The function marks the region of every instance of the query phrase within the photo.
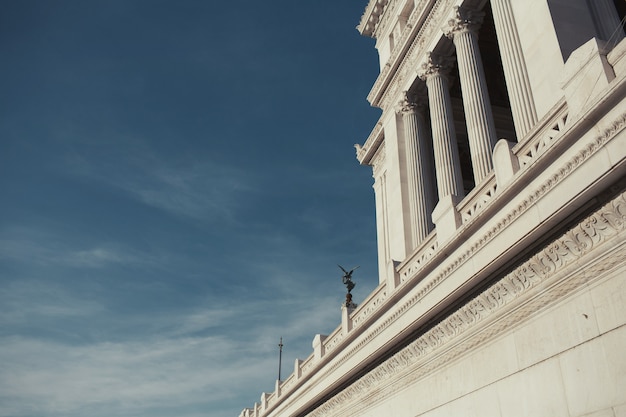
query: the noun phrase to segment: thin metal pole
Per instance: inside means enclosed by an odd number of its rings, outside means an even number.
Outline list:
[[[281,372],[282,354],[282,347],[283,349],[282,336],[278,345],[279,347],[279,359],[278,376],[278,380],[281,381]]]

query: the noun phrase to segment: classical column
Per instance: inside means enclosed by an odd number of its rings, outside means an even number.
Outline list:
[[[455,6],[455,17],[448,22],[449,26],[446,36],[452,39],[456,49],[457,61],[465,114],[474,175],[475,183],[479,184],[490,172],[493,168],[492,159],[492,150],[497,140],[489,96],[486,83],[486,79],[478,46],[477,31],[482,21],[483,13]]]
[[[502,63],[517,137],[520,141],[538,121],[528,74],[519,36],[511,5],[511,0],[491,0],[494,21]]]
[[[602,39],[609,42],[611,48],[621,41],[624,37],[624,32],[623,27],[612,0],[592,0],[589,3],[596,26],[599,34]]]
[[[433,227],[431,216],[434,204],[432,196],[432,178],[429,163],[428,141],[429,141],[422,110],[423,103],[418,103],[414,98],[410,98],[405,91],[404,98],[399,104],[398,111],[402,114],[406,155],[410,218],[411,222],[411,249],[417,247],[429,234]]]
[[[430,110],[438,194],[440,200],[447,196],[462,197],[464,194],[457,143],[447,76],[452,66],[452,59],[429,53],[427,61],[422,65],[422,69],[419,75],[426,83],[428,91]]]

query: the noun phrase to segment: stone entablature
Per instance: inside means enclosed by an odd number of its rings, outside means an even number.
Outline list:
[[[494,157],[495,173],[504,172],[508,177],[503,179],[492,173],[479,188],[458,205],[458,210],[463,212],[463,223],[453,239],[440,243],[435,229],[397,269],[397,279],[383,283],[353,312],[343,315],[343,323],[328,337],[317,335],[314,342],[315,353],[303,361],[296,361],[294,373],[277,386],[273,394],[264,394],[260,405],[245,410],[242,415],[256,416],[298,415],[306,410],[311,411],[315,403],[355,376],[355,372],[395,341],[418,328],[453,301],[451,294],[463,293],[498,270],[516,255],[516,251],[543,235],[552,227],[567,218],[593,195],[626,174],[626,98],[626,73],[622,72],[574,118],[568,115],[567,103],[562,101],[516,146],[502,144],[500,151],[507,157]],[[610,225],[619,234],[626,217],[624,195],[604,209],[612,209]],[[591,240],[608,236],[602,227],[591,234]],[[385,375],[387,371],[371,371],[368,376]],[[548,267],[549,262],[531,260],[537,265]],[[386,362],[393,369],[397,368],[397,361]],[[506,169],[498,170],[498,164],[511,165]],[[594,224],[604,224],[592,216]],[[597,126],[590,125],[589,120],[597,121]],[[623,54],[611,61],[616,64]],[[417,340],[415,350],[423,343]],[[429,350],[426,342],[424,354]]]
[[[448,20],[452,17],[454,12],[453,8],[464,2],[460,0],[415,0],[415,7],[409,17],[401,38],[397,42],[391,54],[376,80],[367,98],[371,105],[385,110],[389,108],[400,92],[408,88],[406,84],[412,82],[416,71],[428,52],[434,48],[438,42],[444,35],[443,30]]]
[[[390,0],[370,0],[362,16],[359,24],[357,28],[362,35],[372,37],[374,36],[374,32],[376,28],[379,23],[380,18]],[[395,2],[398,0],[391,0],[391,2]]]
[[[362,146],[359,144],[355,144],[356,154],[357,152],[357,158],[361,164],[366,165],[373,165],[371,162],[378,149],[384,138],[384,133],[383,128],[382,121],[379,120],[370,134],[364,145]]]

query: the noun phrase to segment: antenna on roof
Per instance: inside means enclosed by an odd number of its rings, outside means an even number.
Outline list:
[[[278,376],[278,381],[281,381],[281,372],[282,354],[282,347],[283,349],[282,337],[280,337],[280,341],[278,345],[279,349],[279,357]]]

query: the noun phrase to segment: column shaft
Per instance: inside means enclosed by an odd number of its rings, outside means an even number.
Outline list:
[[[537,122],[537,116],[526,65],[520,40],[511,5],[511,0],[491,0],[493,15],[503,68],[517,137],[520,141]]]
[[[460,162],[452,112],[452,106],[449,91],[448,80],[445,74],[449,69],[449,63],[444,62],[434,55],[430,55],[428,62],[423,65],[423,71],[420,77],[426,81],[428,92],[430,110],[436,173],[439,199],[448,196],[462,197],[464,195],[463,184],[460,167]]]
[[[446,35],[452,38],[456,49],[458,67],[472,161],[475,183],[479,184],[493,169],[492,156],[492,150],[497,140],[489,96],[483,66],[478,46],[477,33],[478,25],[481,21],[483,15],[457,7],[457,16],[448,23],[453,27]]]
[[[431,216],[434,204],[432,196],[432,178],[429,163],[428,140],[424,118],[417,105],[406,99],[401,104],[403,119],[407,167],[407,172],[412,244],[410,249],[413,249],[427,237],[433,227]]]
[[[600,36],[604,40],[608,41],[612,47],[621,41],[624,37],[624,31],[618,15],[615,6],[611,0],[591,0],[589,3],[596,26]]]

